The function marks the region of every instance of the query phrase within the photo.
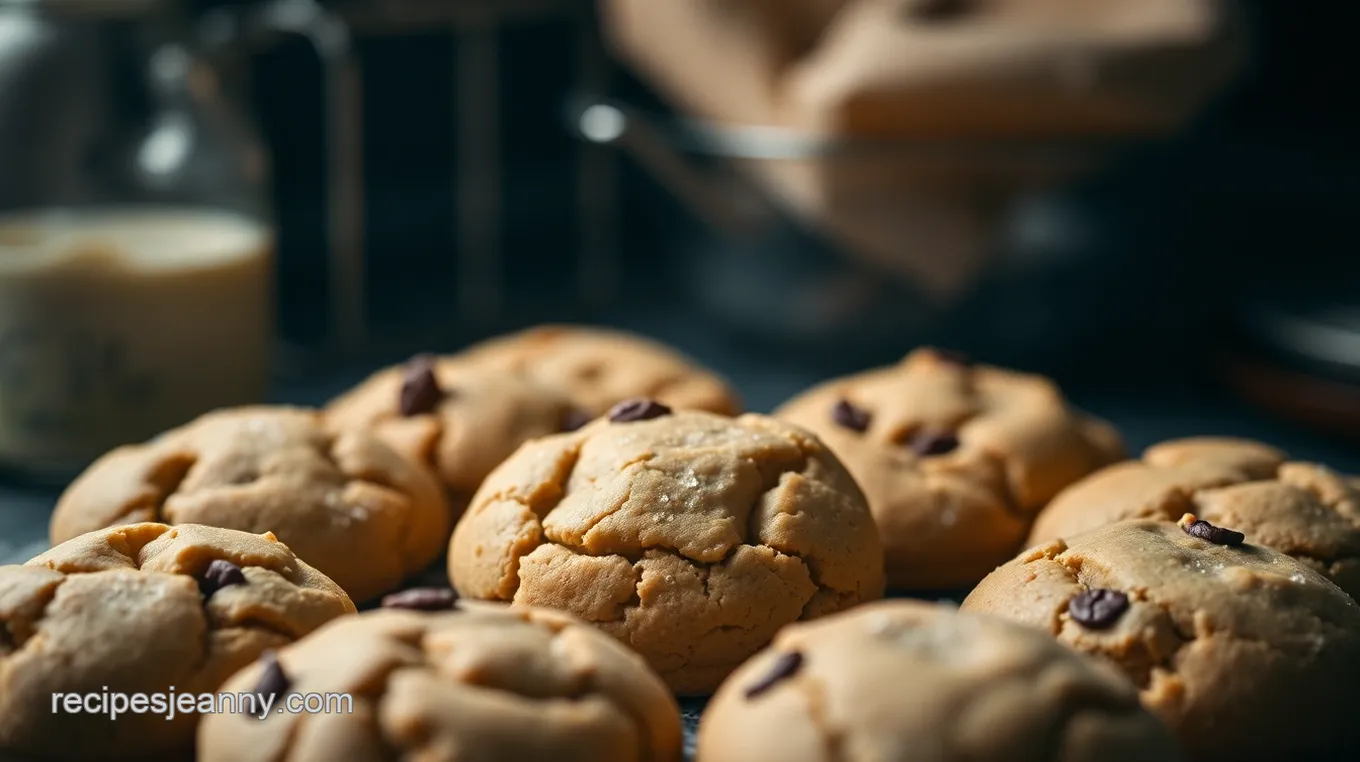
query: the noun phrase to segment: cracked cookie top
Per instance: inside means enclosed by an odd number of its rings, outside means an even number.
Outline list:
[[[1139,687],[1144,704],[1168,723],[1195,760],[1263,760],[1309,758],[1314,754],[1360,753],[1360,741],[1349,722],[1360,688],[1360,605],[1311,567],[1226,528],[1187,515],[1182,526],[1166,521],[1130,520],[1031,549],[986,577],[964,602],[963,609],[998,615],[1040,628],[1076,650],[1100,656],[1121,667]]]
[[[1041,513],[1029,538],[1032,546],[1126,519],[1145,518],[1175,520],[1187,512],[1246,533],[1252,541],[1282,551],[1317,569],[1353,596],[1360,596],[1360,488],[1354,480],[1316,464],[1289,461],[1282,452],[1255,441],[1220,438],[1195,438],[1170,441],[1150,447],[1139,461],[1127,461],[1101,470],[1065,490]]]
[[[54,545],[97,528],[144,521],[202,524],[258,533],[271,531],[308,562],[332,578],[356,600],[365,601],[399,585],[403,579],[437,559],[449,536],[451,518],[444,494],[432,475],[363,430],[330,431],[316,411],[281,407],[248,407],[213,412],[144,444],[120,447],[99,459],[69,487],[59,500],[51,521],[50,535]]]
[[[596,762],[674,762],[680,759],[681,731],[678,708],[663,684],[633,652],[563,612],[462,602],[460,612],[432,614],[380,611],[336,622],[278,653],[277,664],[290,691],[306,694],[346,694],[352,697],[352,713],[274,715],[262,721],[243,715],[215,715],[204,720],[199,733],[200,762],[263,762],[267,760],[339,760],[377,762],[400,758],[439,762],[461,760]],[[268,664],[248,666],[228,682],[226,691],[251,691],[263,681]]]
[[[662,344],[628,333],[604,329],[559,325],[545,325],[477,344],[456,355],[459,360],[483,368],[523,375],[570,398],[574,404],[592,416],[602,415],[613,405],[625,399],[643,397],[654,399],[672,407],[734,415],[742,410],[735,392],[722,378]]]
[[[1110,426],[1071,409],[1056,386],[1048,379],[968,362],[964,357],[924,348],[911,353],[897,365],[834,380],[808,390],[787,403],[774,414],[813,431],[840,457],[866,494],[883,541],[888,582],[894,588],[922,590],[967,587],[1018,552],[1035,514],[1061,489],[1090,472],[1123,456],[1120,438]]]
[[[673,412],[655,403],[624,404],[579,431],[530,442],[488,477],[453,534],[449,563],[452,581],[463,596],[565,608],[639,650],[677,693],[709,693],[737,664],[768,642],[782,624],[825,614],[882,596],[882,549],[862,494],[837,459],[806,431],[764,416],[727,417],[701,412]]]
[[[143,523],[92,532],[68,541],[20,566],[0,566],[0,753],[69,760],[154,759],[161,753],[182,752],[191,747],[196,714],[185,714],[167,722],[165,713],[125,714],[112,721],[107,714],[54,712],[54,694],[210,692],[265,651],[291,643],[332,619],[356,611],[352,602],[335,583],[302,561],[274,537],[203,526]]]
[[[706,762],[835,762],[839,760],[927,759],[938,762],[1177,762],[1183,755],[1165,726],[1139,705],[1137,691],[1114,669],[1065,649],[1044,634],[997,618],[958,612],[950,606],[904,601],[874,603],[815,622],[792,625],[781,631],[770,648],[749,660],[724,683],[708,707],[699,727],[698,757]]]

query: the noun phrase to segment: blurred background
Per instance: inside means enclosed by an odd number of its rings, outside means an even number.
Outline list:
[[[478,338],[544,321],[596,322],[637,330],[667,341],[731,377],[755,410],[766,410],[818,379],[891,361],[924,342],[962,350],[982,360],[1053,374],[1079,404],[1116,421],[1136,449],[1170,436],[1226,433],[1264,438],[1302,457],[1360,472],[1360,150],[1356,146],[1354,6],[1265,0],[1080,4],[1059,0],[742,0],[386,0],[238,2],[203,0],[0,0],[0,453],[10,485],[53,484],[112,444],[140,439],[211,407],[256,399],[318,404],[375,368],[421,351],[453,351]],[[17,545],[33,531],[3,517],[46,511],[52,487],[9,486],[0,495],[0,539]]]

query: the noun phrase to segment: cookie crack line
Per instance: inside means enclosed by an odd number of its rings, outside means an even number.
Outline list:
[[[145,501],[136,501],[124,509],[111,523],[116,524],[122,523],[135,512],[149,509],[152,513],[151,521],[169,524],[166,518],[165,507],[168,500],[180,491],[190,472],[202,458],[199,453],[185,450],[177,453],[158,468],[156,473],[146,480],[149,486],[156,491],[149,504]],[[169,468],[168,478],[155,478],[163,470]]]
[[[353,476],[344,469],[335,453],[340,439],[339,435],[327,433],[325,445],[320,449],[328,463],[344,480],[343,485],[340,489],[356,481],[366,482],[393,493],[409,506],[407,511],[396,511],[400,527],[394,538],[393,558],[404,558],[408,555],[407,550],[413,547],[416,520],[414,514],[416,509],[415,496],[401,491],[396,485],[384,483],[370,478],[362,478]],[[403,564],[404,575],[410,575],[410,570]],[[329,499],[326,501],[328,509],[335,510]],[[337,505],[342,501],[336,501]]]
[[[771,491],[778,489],[785,475],[804,475],[810,457],[800,440],[792,440],[804,457],[798,469],[781,469],[775,475],[772,486],[765,487],[755,498],[747,511],[748,517],[741,541],[733,544],[725,550],[723,556],[715,561],[704,561],[691,557],[673,544],[665,541],[639,542],[636,559],[627,553],[611,552],[596,553],[579,544],[552,539],[543,524],[566,497],[566,486],[570,482],[579,461],[579,447],[572,449],[572,464],[559,483],[554,483],[558,496],[549,509],[537,508],[521,494],[498,492],[483,501],[483,505],[499,501],[513,502],[526,508],[538,518],[541,536],[537,543],[516,560],[514,574],[518,578],[519,561],[546,543],[564,548],[576,555],[595,557],[620,557],[634,564],[643,558],[649,550],[666,552],[687,561],[698,568],[709,569],[727,562],[743,547],[764,548],[786,556],[797,558],[807,570],[818,591],[831,590],[840,593],[850,593],[855,591],[831,587],[822,581],[818,569],[808,558],[798,552],[757,541],[760,532],[754,526],[758,519],[760,503]],[[580,532],[582,538],[609,517],[617,514],[634,494],[631,483],[628,495],[615,507],[592,520],[589,526]],[[622,468],[654,459],[655,453],[650,453],[629,461]],[[757,472],[761,471],[758,461],[746,459]],[[518,591],[519,583],[517,578],[511,596]],[[656,504],[649,504],[648,509],[657,508]]]
[[[70,577],[63,573],[62,577],[53,584],[35,617],[31,618],[26,624],[28,634],[22,638],[17,637],[12,624],[14,620],[10,619],[0,622],[4,627],[0,632],[0,636],[6,636],[13,648],[7,653],[0,649],[0,662],[6,657],[24,651],[29,643],[38,636],[38,628],[46,619],[48,610],[54,601],[60,589]]]
[[[982,455],[999,469],[1002,475],[1001,488],[996,494],[1003,509],[1013,517],[1027,523],[1032,523],[1038,511],[1027,510],[1021,506],[1015,487],[1010,476],[1007,459],[1001,455],[985,447],[981,449]]]
[[[1171,611],[1170,604],[1145,594],[1128,597],[1132,600],[1153,605],[1161,611],[1177,640],[1175,647],[1161,658],[1149,661],[1145,676],[1133,679],[1140,691],[1150,687],[1153,672],[1160,670],[1167,674],[1176,674],[1175,661],[1184,648],[1198,639],[1192,622],[1188,629]],[[1085,559],[1077,559],[1076,570],[1054,556],[1042,556],[1033,562],[1047,561],[1058,566],[1071,581],[1085,591],[1096,590],[1081,577]],[[1055,613],[1051,624],[1052,636],[1063,642],[1061,616],[1068,611],[1072,595],[1061,603]],[[1097,655],[1122,666],[1125,661],[1101,646],[1094,650]],[[1097,641],[1098,646],[1104,645]],[[1150,651],[1143,649],[1150,655]]]

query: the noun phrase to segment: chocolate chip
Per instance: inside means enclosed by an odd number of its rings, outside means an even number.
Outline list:
[[[926,457],[946,454],[956,449],[960,443],[956,435],[950,432],[922,430],[912,435],[908,443],[908,447],[919,456]]]
[[[1126,594],[1114,590],[1097,588],[1084,591],[1075,596],[1069,601],[1068,610],[1073,620],[1087,629],[1099,630],[1108,628],[1114,624],[1129,607],[1129,600]]]
[[[566,411],[563,415],[561,423],[561,430],[564,432],[570,432],[578,430],[591,422],[595,418],[591,414],[583,410],[577,408],[573,408]]]
[[[842,427],[861,433],[867,430],[873,417],[869,412],[857,407],[843,398],[833,406],[831,413],[833,421]]]
[[[643,421],[669,415],[672,411],[670,407],[649,399],[631,399],[615,405],[608,413],[609,421],[617,423]]]
[[[765,675],[757,681],[747,687],[745,694],[748,699],[754,698],[766,692],[779,683],[793,676],[801,669],[804,659],[800,652],[795,651],[783,653],[779,656]]]
[[[1195,520],[1183,526],[1183,530],[1188,534],[1215,544],[1233,547],[1242,545],[1245,539],[1244,533],[1215,526],[1205,520]]]
[[[904,11],[909,19],[924,21],[936,21],[951,20],[971,9],[973,4],[972,0],[906,0]]]
[[[275,652],[271,650],[265,652],[261,655],[260,660],[264,667],[254,691],[258,696],[278,697],[289,689],[291,682],[278,660]]]
[[[401,609],[423,611],[445,611],[455,609],[459,597],[454,590],[447,588],[414,588],[385,596],[381,602],[383,608]]]
[[[240,566],[228,561],[215,558],[208,566],[199,583],[200,590],[205,599],[209,598],[221,589],[236,585],[242,585],[248,583]]]
[[[431,412],[445,395],[438,382],[435,372],[435,357],[423,353],[413,358],[408,362],[400,392],[399,403],[400,411],[403,416],[409,417]]]

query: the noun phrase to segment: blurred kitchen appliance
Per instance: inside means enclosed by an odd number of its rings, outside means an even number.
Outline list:
[[[30,472],[66,472],[113,445],[144,438],[213,407],[259,401],[265,393],[273,347],[271,283],[273,237],[269,203],[267,154],[231,85],[204,55],[184,7],[170,0],[5,0],[0,3],[0,464]],[[310,2],[286,2],[292,11],[320,10]]]

